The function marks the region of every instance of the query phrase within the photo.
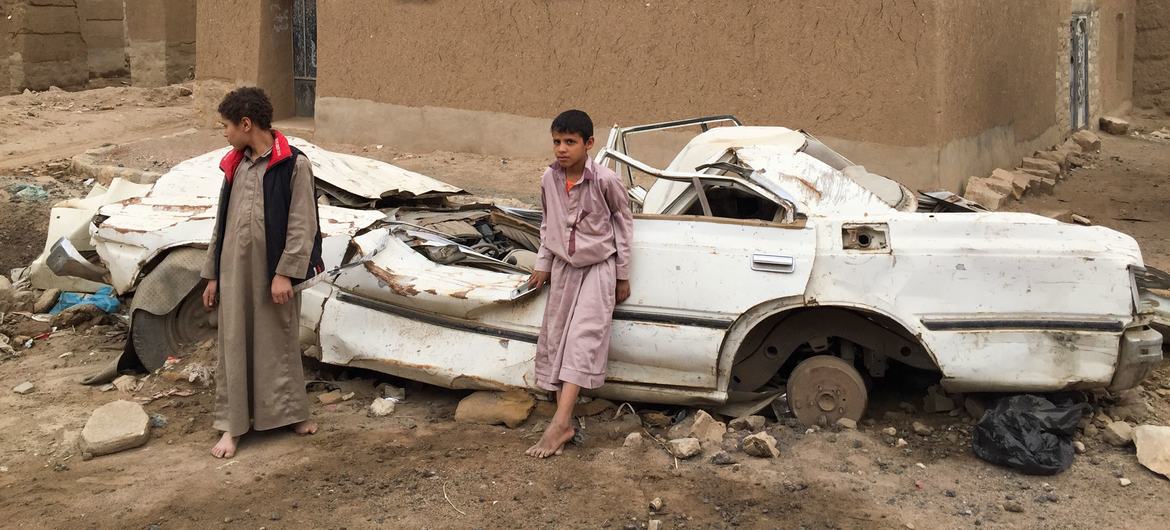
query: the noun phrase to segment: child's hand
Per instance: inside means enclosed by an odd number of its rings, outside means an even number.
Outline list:
[[[631,293],[630,284],[629,280],[617,280],[616,287],[616,304],[619,304],[628,299]]]
[[[538,288],[548,282],[551,276],[551,273],[547,271],[534,271],[530,277],[527,283],[528,288],[533,289]]]
[[[271,293],[274,304],[281,305],[289,301],[293,298],[293,291],[291,281],[288,277],[280,275],[276,275],[273,280],[271,286]]]
[[[205,288],[202,299],[205,307],[208,311],[215,307],[217,298],[217,280],[209,280]]]

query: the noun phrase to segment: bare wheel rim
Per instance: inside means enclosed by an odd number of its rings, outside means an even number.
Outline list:
[[[181,354],[185,348],[215,336],[216,330],[214,324],[215,312],[207,312],[202,305],[201,290],[196,289],[184,299],[176,309],[169,314],[166,321],[167,329],[167,336],[173,351]]]
[[[797,419],[805,425],[831,425],[841,418],[847,418],[858,422],[864,412],[867,402],[867,393],[864,381],[859,372],[849,363],[835,356],[821,355],[804,360],[794,369],[788,380],[787,393],[790,407]]]

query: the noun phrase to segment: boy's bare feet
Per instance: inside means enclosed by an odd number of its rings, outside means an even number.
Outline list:
[[[211,450],[212,455],[216,458],[223,458],[225,459],[232,458],[235,454],[237,447],[238,437],[232,437],[228,432],[224,432],[219,441]]]
[[[317,423],[311,420],[306,420],[292,425],[295,433],[302,435],[310,435],[316,433],[318,428]]]
[[[526,451],[526,454],[538,458],[545,458],[552,456],[561,454],[564,445],[570,441],[575,434],[575,430],[570,423],[559,424],[554,422],[549,425],[544,432],[540,440]]]

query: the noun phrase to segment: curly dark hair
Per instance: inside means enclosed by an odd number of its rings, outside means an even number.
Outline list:
[[[263,90],[257,87],[244,87],[234,90],[226,95],[218,107],[219,114],[236,124],[240,123],[244,117],[249,118],[253,124],[263,130],[270,130],[273,113],[273,107],[268,97]]]

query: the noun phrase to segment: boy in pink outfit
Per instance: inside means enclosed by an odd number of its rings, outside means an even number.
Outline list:
[[[558,454],[575,433],[572,423],[572,412],[581,388],[594,389],[604,384],[614,306],[628,298],[633,220],[626,189],[615,173],[590,159],[589,152],[594,143],[592,121],[585,112],[570,109],[556,117],[551,126],[555,162],[543,174],[541,184],[543,215],[537,264],[528,284],[532,288],[550,282],[550,288],[535,359],[536,382],[539,388],[557,392],[557,411],[539,442],[526,451],[527,455],[542,458]]]

